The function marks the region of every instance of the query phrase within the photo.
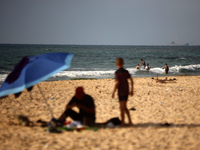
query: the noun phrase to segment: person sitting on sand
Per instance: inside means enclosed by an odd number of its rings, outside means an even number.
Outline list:
[[[144,60],[142,58],[141,61],[142,61],[141,66],[143,66],[143,69],[145,69],[146,65]]]
[[[137,63],[136,69],[140,69],[139,63],[138,65]]]
[[[114,87],[113,94],[112,93],[112,98],[114,98],[114,95],[117,89],[118,89],[118,95],[120,107],[121,117],[121,126],[124,126],[125,124],[124,120],[125,114],[126,113],[128,117],[129,123],[129,125],[132,125],[132,123],[129,111],[127,108],[127,103],[129,92],[129,88],[128,79],[130,79],[131,83],[131,90],[130,95],[133,96],[133,81],[131,77],[131,76],[128,71],[123,68],[124,62],[122,58],[117,58],[116,61],[116,65],[118,69],[115,73],[115,77],[116,83]]]
[[[67,117],[71,117],[73,120],[80,121],[85,125],[92,126],[94,126],[95,122],[95,107],[93,98],[89,95],[85,94],[84,91],[83,87],[78,87],[76,90],[75,96],[73,96],[70,102],[66,105],[66,109],[62,115],[60,116],[58,120],[62,122],[64,122]],[[71,109],[74,107],[80,108],[79,109],[79,113],[78,113]]]
[[[145,69],[148,71],[149,71],[151,67],[150,68],[148,63]]]
[[[163,69],[165,69],[165,74],[168,74],[169,70],[169,67],[167,66],[167,62],[164,67],[163,65]]]

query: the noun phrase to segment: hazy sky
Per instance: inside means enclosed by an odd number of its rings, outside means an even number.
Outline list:
[[[0,0],[0,43],[42,44],[71,44],[124,45],[165,45],[170,43],[173,41],[179,44],[183,44],[187,43],[194,44],[200,44],[200,0]]]

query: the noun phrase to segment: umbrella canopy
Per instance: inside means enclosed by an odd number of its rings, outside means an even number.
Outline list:
[[[16,66],[14,70],[10,73],[6,79],[2,84],[0,88],[0,97],[5,96],[11,94],[19,93],[20,92],[26,88],[29,88],[36,84],[49,78],[60,71],[68,69],[70,67],[70,63],[74,55],[70,53],[46,53],[48,54],[44,54],[30,57],[24,57]]]

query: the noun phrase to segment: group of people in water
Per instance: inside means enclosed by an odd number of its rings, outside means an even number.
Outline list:
[[[141,68],[140,65],[138,64],[137,63],[136,69],[141,69],[142,66],[142,69],[144,69],[148,71],[149,71],[151,67],[150,67],[148,63],[147,62],[147,66],[144,60],[142,58],[141,60]],[[167,62],[164,67],[163,65],[163,69],[165,69],[165,74],[168,74],[169,70],[169,68],[167,64]]]

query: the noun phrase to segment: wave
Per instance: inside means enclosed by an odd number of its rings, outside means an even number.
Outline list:
[[[177,73],[184,69],[187,70],[195,70],[200,68],[200,64],[196,65],[193,65],[181,66],[176,65],[176,66],[170,68],[173,72],[177,72]]]
[[[94,68],[88,71],[84,70],[84,68],[78,68],[81,70],[77,70],[77,68],[73,70],[62,71],[54,75],[53,78],[57,78],[65,80],[76,78],[96,78],[100,79],[107,78],[114,78],[114,74],[115,70],[109,70],[103,71],[103,69]],[[181,66],[176,65],[171,67],[169,67],[169,75],[170,73],[173,75],[179,75],[182,73],[188,73],[196,71],[196,75],[199,75],[200,73],[200,64],[195,64],[197,65],[191,65]],[[132,77],[137,77],[144,76],[149,77],[156,74],[164,74],[165,70],[161,68],[157,67],[153,68],[151,68],[147,73],[147,71],[142,69],[140,70],[139,70],[135,68],[127,68],[127,69],[130,73]],[[4,73],[6,74],[0,74],[0,81],[4,81],[6,78],[8,74],[9,73]]]
[[[0,81],[4,81],[6,78],[8,74],[0,74]]]
[[[114,74],[115,70],[113,69],[114,70],[103,71],[99,69],[99,71],[96,67],[95,71],[63,71],[53,76],[54,77],[61,77],[78,78],[114,78]],[[183,70],[186,70],[187,72],[194,71],[198,69],[200,69],[200,64],[196,64],[198,65],[194,65],[180,66],[176,65],[172,67],[169,67],[169,73],[176,74],[178,75],[179,74],[183,72]],[[142,69],[140,70],[139,70],[135,68],[127,68],[127,69],[133,77],[136,76],[144,74],[146,76],[148,76],[148,74],[145,74],[143,73],[148,71]],[[165,70],[161,68],[157,67],[153,68],[151,68],[148,72],[148,73],[153,74],[164,74]]]
[[[178,74],[184,72],[189,72],[194,71],[200,69],[200,64],[195,64],[197,65],[189,65],[183,66],[179,65],[181,66],[176,65],[172,67],[169,67],[169,73]],[[150,71],[151,72],[159,74],[162,74],[166,71],[164,69],[160,68],[156,67],[158,68],[151,68]]]
[[[80,78],[84,77],[89,78],[98,78],[102,76],[105,77],[109,77],[109,76],[114,74],[115,70],[111,70],[107,71],[62,71],[59,73],[53,76],[54,77],[61,77],[66,76],[72,78]]]

